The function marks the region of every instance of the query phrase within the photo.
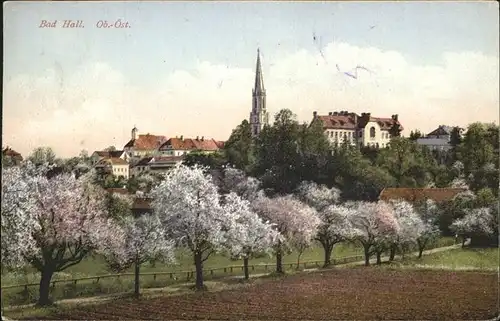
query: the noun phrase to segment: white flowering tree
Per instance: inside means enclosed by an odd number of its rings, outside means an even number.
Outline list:
[[[89,173],[77,179],[73,174],[62,173],[48,178],[49,169],[41,165],[30,179],[29,177],[27,181],[35,180],[34,189],[29,195],[33,203],[26,209],[32,225],[29,235],[23,235],[23,242],[33,243],[31,247],[23,247],[22,255],[26,261],[41,273],[39,305],[45,305],[50,304],[49,293],[50,282],[54,273],[62,271],[78,263],[92,251],[97,251],[112,247],[123,237],[112,220],[108,218],[105,206],[104,198],[105,192],[91,183],[93,173]],[[26,171],[33,175],[33,171],[28,167],[20,169]]]
[[[247,200],[252,201],[258,196],[259,189],[261,185],[260,181],[255,178],[246,176],[243,171],[232,167],[228,167],[223,170],[222,187],[222,191],[225,193],[234,192],[241,197]]]
[[[34,212],[35,204],[34,194],[36,185],[36,169],[29,161],[19,166],[9,167],[2,170],[1,221],[1,254],[2,268],[17,268],[25,264],[24,253],[32,252],[35,246],[34,240],[31,237],[32,232],[39,228],[38,222],[35,218]]]
[[[163,181],[151,191],[153,210],[159,217],[166,229],[168,237],[175,240],[177,244],[187,246],[193,254],[196,271],[196,289],[200,290],[204,289],[203,278],[203,264],[213,252],[225,249],[228,232],[236,226],[237,215],[228,210],[229,206],[222,205],[220,196],[210,175],[205,173],[204,168],[197,165],[190,167],[179,165],[168,173]]]
[[[254,254],[268,252],[276,242],[280,234],[275,230],[273,225],[268,222],[263,221],[250,207],[250,202],[239,197],[233,192],[226,196],[226,210],[232,213],[238,217],[234,228],[229,231],[227,239],[227,245],[232,257],[242,258],[244,265],[244,275],[245,279],[249,279],[249,274],[248,263]]]
[[[439,208],[435,201],[431,199],[426,199],[425,201],[415,206],[415,209],[419,216],[422,222],[422,230],[419,237],[417,239],[418,253],[419,251],[418,257],[421,258],[424,250],[427,246],[437,238],[438,238],[441,232],[440,232],[438,224]]]
[[[324,250],[324,267],[331,265],[331,256],[333,249],[336,244],[346,240],[349,236],[349,231],[351,227],[349,221],[350,209],[342,205],[338,204],[340,193],[338,189],[332,188],[330,189],[323,185],[318,185],[312,182],[303,182],[299,187],[297,192],[300,198],[309,205],[315,208],[321,221],[315,240],[321,244]]]
[[[269,198],[261,194],[252,203],[253,209],[263,218],[276,225],[276,229],[280,234],[275,246],[276,262],[276,273],[284,273],[282,261],[283,254],[286,249],[294,246],[300,249],[310,244],[314,237],[321,222],[315,210],[311,207],[290,195],[286,196],[280,196],[273,198]]]
[[[398,246],[403,255],[414,247],[424,232],[424,223],[416,211],[413,205],[403,200],[396,200],[391,202],[394,212],[395,217],[399,226],[391,247],[390,260],[394,260],[395,250],[395,246]]]
[[[350,223],[352,228],[349,231],[350,235],[350,239],[355,240],[360,242],[364,249],[365,261],[367,267],[370,263],[370,255],[377,254],[377,264],[381,264],[381,253],[386,250],[391,241],[397,233],[399,227],[392,208],[385,202],[379,201],[378,203],[362,202],[349,202],[345,205],[353,212],[350,216]]]
[[[122,219],[120,228],[122,228],[124,236],[119,244],[120,246],[108,249],[104,254],[105,258],[112,269],[120,271],[128,268],[134,266],[135,283],[134,292],[135,296],[139,298],[140,292],[140,266],[144,263],[153,260],[168,263],[175,261],[174,252],[174,242],[168,239],[165,229],[157,215],[146,213],[134,218],[129,216]]]
[[[456,233],[460,236],[465,240],[467,237],[474,238],[481,238],[485,237],[488,238],[492,237],[495,233],[496,222],[495,218],[491,209],[486,207],[481,207],[483,208],[467,209],[465,211],[466,213],[464,217],[456,220],[451,224],[450,229]]]

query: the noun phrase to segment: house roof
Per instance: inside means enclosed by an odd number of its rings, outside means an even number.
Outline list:
[[[120,158],[115,157],[111,157],[109,158],[105,158],[99,161],[97,165],[109,165],[107,164],[116,165],[128,165],[128,162]]]
[[[452,199],[458,194],[462,192],[466,191],[466,189],[460,188],[384,188],[380,194],[379,199],[384,201],[402,199],[409,202],[415,202],[422,201],[427,199],[431,199],[437,202],[447,201]]]
[[[17,152],[9,147],[7,147],[2,150],[2,154],[5,156],[20,158],[22,159],[22,158],[21,154]]]
[[[382,130],[389,130],[395,122],[401,126],[401,130],[404,130],[401,124],[398,120],[391,118],[373,117],[369,115],[371,114],[363,113],[361,116],[355,113],[350,113],[346,111],[337,112],[329,113],[329,115],[319,115],[315,117],[323,122],[323,129],[336,129],[355,130],[359,128],[364,128],[368,122],[377,122]]]
[[[319,120],[323,121],[323,127],[326,129],[346,129],[355,130],[357,127],[356,121],[354,117],[353,116],[355,115],[326,115],[324,116],[317,116]]]
[[[427,134],[427,136],[442,136],[451,135],[453,128],[452,126],[440,125],[438,128]]]
[[[135,139],[129,141],[124,147],[125,148],[133,148],[137,150],[152,150],[156,149],[162,145],[168,139],[164,136],[160,136],[156,135],[147,134],[145,135],[140,135]]]
[[[184,139],[176,138],[171,138],[161,145],[158,149],[161,151],[173,149],[171,150],[196,150],[211,151],[215,151],[220,149],[219,145],[224,142],[218,142],[212,139],[206,139],[197,137],[196,139],[188,138],[182,138]]]
[[[123,150],[118,150],[116,151],[93,151],[95,152],[91,155],[96,155],[100,157],[110,158],[112,157],[116,157],[118,158],[122,156],[124,152]]]
[[[153,158],[154,157],[149,156],[147,157],[145,157],[139,160],[135,165],[136,166],[144,166],[150,163]]]

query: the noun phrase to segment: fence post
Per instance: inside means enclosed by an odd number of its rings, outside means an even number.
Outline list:
[[[169,275],[171,280],[172,278],[173,280],[173,273],[171,273]]]
[[[256,270],[255,269],[255,266],[254,265],[250,266],[252,267],[252,271]]]
[[[227,268],[224,268],[224,273],[227,273]]]
[[[214,272],[213,268],[212,270],[211,268],[210,273],[213,277]]]
[[[156,280],[156,276],[158,275],[154,274],[153,273],[153,278],[155,282]]]
[[[231,266],[230,268],[230,272],[233,273],[233,267]]]

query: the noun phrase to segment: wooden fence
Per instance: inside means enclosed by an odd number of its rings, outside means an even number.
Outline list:
[[[55,288],[57,283],[58,284],[64,283],[77,285],[79,282],[92,281],[97,284],[101,280],[112,278],[121,279],[119,278],[133,277],[135,273],[122,273],[120,274],[111,274],[77,278],[52,280],[52,287]],[[169,279],[178,281],[183,279],[187,281],[192,280],[195,274],[195,270],[191,270],[187,271],[157,272],[148,272],[140,273],[141,277],[146,276],[153,277],[153,280],[156,280],[158,276],[168,276]],[[213,276],[221,272],[225,275],[238,271],[243,271],[244,267],[243,265],[235,265],[216,268],[208,268],[203,270],[204,276]],[[351,256],[334,259],[332,261],[332,265],[345,264],[364,260],[364,255],[358,255],[356,256]],[[265,272],[270,272],[274,270],[276,263],[270,264],[257,264],[249,265],[249,271],[253,271],[263,268]],[[22,288],[27,292],[29,287],[39,286],[39,283],[30,283],[26,284],[22,284],[3,286],[1,288],[2,290]],[[298,264],[305,269],[314,267],[318,268],[322,266],[325,261],[305,261]],[[298,263],[284,263],[282,267],[296,268]]]

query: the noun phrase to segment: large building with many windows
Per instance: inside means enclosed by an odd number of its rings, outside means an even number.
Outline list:
[[[332,144],[341,144],[346,143],[361,147],[386,148],[390,140],[390,129],[394,126],[398,126],[400,131],[404,129],[398,119],[398,115],[393,115],[389,118],[372,117],[370,113],[363,113],[359,115],[353,112],[346,111],[334,112],[330,112],[326,115],[320,115],[315,111],[313,114],[313,121],[321,121],[326,135]]]

